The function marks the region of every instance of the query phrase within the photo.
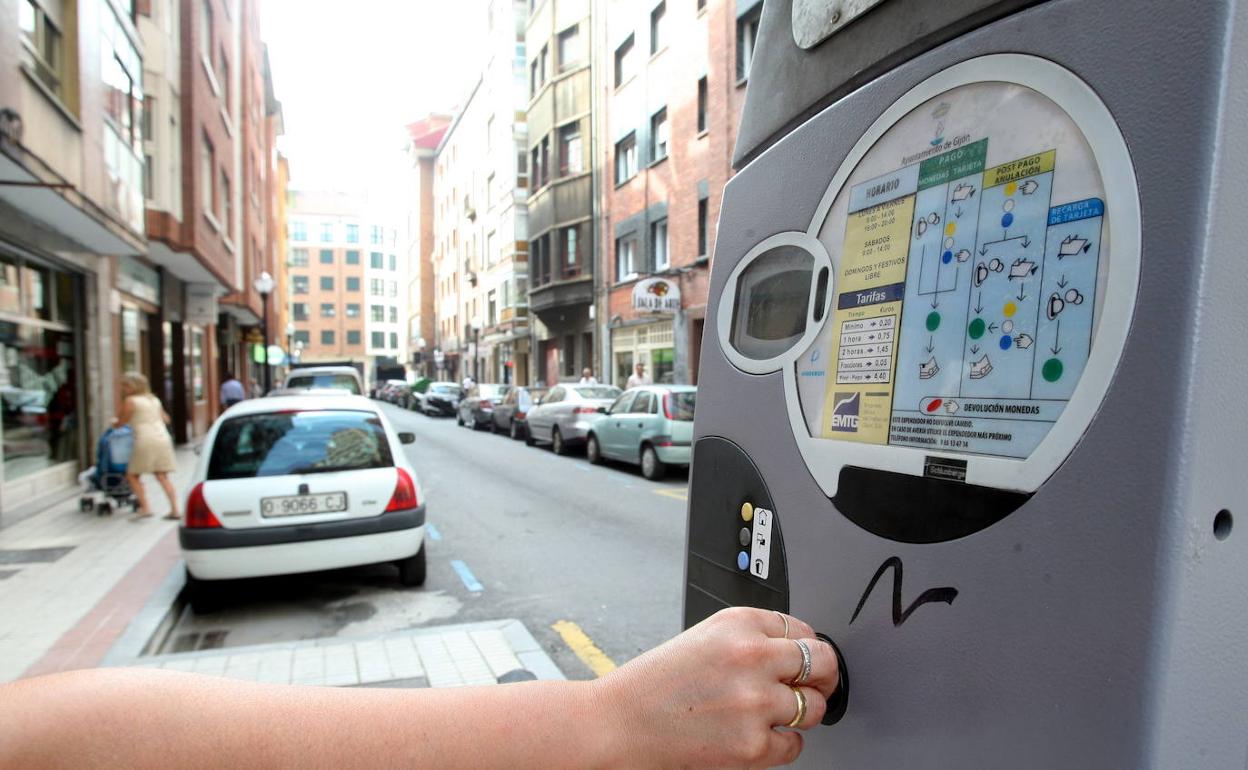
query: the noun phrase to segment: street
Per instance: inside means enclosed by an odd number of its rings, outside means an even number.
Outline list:
[[[222,584],[218,606],[201,615],[186,607],[160,653],[326,637],[356,637],[415,627],[515,617],[526,625],[569,678],[589,678],[595,675],[573,647],[584,654],[583,643],[569,645],[552,626],[561,620],[573,622],[617,665],[679,632],[685,531],[686,474],[676,471],[661,483],[647,482],[633,465],[590,466],[582,452],[563,457],[503,436],[459,428],[453,418],[432,418],[383,405],[396,430],[415,432],[418,440],[407,449],[420,477],[428,507],[428,581],[422,589],[402,589],[393,566],[386,565]]]

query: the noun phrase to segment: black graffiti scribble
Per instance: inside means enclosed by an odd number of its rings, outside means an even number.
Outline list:
[[[952,587],[939,587],[926,590],[903,612],[901,606],[901,596],[903,576],[903,564],[899,557],[891,556],[882,563],[871,580],[857,606],[850,621],[851,625],[855,621],[875,586],[888,568],[894,569],[892,601],[892,619],[895,627],[901,626],[920,605],[932,602],[943,602],[951,606],[959,591]]]

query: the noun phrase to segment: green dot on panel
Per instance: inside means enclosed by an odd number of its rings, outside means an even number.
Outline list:
[[[1045,380],[1049,382],[1055,382],[1061,378],[1064,368],[1062,362],[1056,358],[1050,358],[1042,365],[1042,375]]]
[[[926,326],[927,330],[933,332],[937,330],[940,324],[941,318],[940,313],[933,311],[926,317]]]
[[[970,324],[968,330],[969,336],[973,339],[980,339],[986,331],[986,323],[981,319],[976,317]]]

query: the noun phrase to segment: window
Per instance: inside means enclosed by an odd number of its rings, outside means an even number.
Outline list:
[[[320,289],[324,291],[334,291],[334,276],[320,276]]]
[[[388,316],[389,314],[389,322],[393,324],[394,323],[398,323],[398,310],[397,306],[390,306]]]
[[[701,133],[708,130],[707,118],[708,100],[708,87],[707,78],[704,76],[698,80],[697,89],[697,131]]]
[[[533,170],[532,175],[533,181],[535,186],[540,186],[541,163],[540,160],[540,151],[539,147],[534,147],[531,151],[532,160],[531,161],[531,166]]]
[[[635,132],[630,132],[625,138],[616,143],[615,152],[616,177],[615,181],[617,185],[623,184],[637,174],[637,162]]]
[[[487,320],[486,322],[488,326],[493,326],[497,324],[497,290],[490,290],[487,296]]]
[[[321,264],[333,264],[333,250],[324,249],[319,251],[319,260]]]
[[[200,172],[202,205],[205,212],[215,215],[217,210],[216,193],[216,181],[215,150],[213,144],[205,133],[202,139]]]
[[[348,330],[346,334],[347,336],[347,345],[357,345],[361,344],[361,332],[358,330]]]
[[[376,348],[384,348],[385,335],[384,332],[375,331],[371,333],[371,347]]]
[[[540,175],[536,182],[537,186],[541,187],[549,182],[549,167],[550,163],[549,159],[550,141],[548,136],[541,139],[540,146]]]
[[[229,62],[226,56],[224,48],[219,50],[218,63],[218,70],[216,76],[220,89],[220,93],[223,109],[228,114],[232,112],[232,106],[230,100],[231,93],[230,82],[230,69]]]
[[[345,307],[345,314],[347,318],[358,318],[361,314],[361,305],[357,303],[348,303]]]
[[[391,254],[388,258],[388,267],[390,271],[397,271],[397,259],[396,255]]]
[[[380,252],[370,252],[370,268],[377,270],[380,270],[384,268],[384,255]]]
[[[393,349],[398,347],[398,336],[396,332],[390,332],[389,337],[389,347]]]
[[[320,308],[320,316],[324,318],[331,318],[336,316],[336,306],[332,303],[321,303]]]
[[[579,27],[575,25],[559,33],[557,40],[558,64],[560,72],[566,71],[580,62],[583,55]]]
[[[579,234],[577,225],[563,228],[560,232],[560,245],[563,258],[562,270],[565,277],[572,277],[580,272]]]
[[[548,81],[549,66],[548,68],[549,58],[549,51],[548,47],[544,45],[541,49],[539,56],[539,67],[540,85],[544,85]]]
[[[358,224],[345,224],[346,232],[346,242],[351,243],[359,243],[359,228]]]
[[[736,74],[739,81],[747,78],[753,57],[759,26],[760,10],[756,8],[737,20],[737,41]]]
[[[291,307],[294,320],[299,321],[304,321],[308,320],[308,307],[307,303],[292,303]]]
[[[538,75],[539,61],[535,58],[530,64],[529,71],[530,96],[535,96],[540,86]]]
[[[345,261],[347,265],[356,265],[360,264],[360,252],[357,250],[349,250],[345,252]]]
[[[654,271],[662,271],[670,268],[670,258],[668,250],[668,226],[667,219],[665,218],[652,223],[650,229],[650,251],[653,256]]]
[[[308,250],[303,248],[296,248],[291,251],[290,266],[297,267],[306,267],[309,263],[309,257]]]
[[[383,242],[383,227],[376,225],[370,226],[370,244],[378,245]]]
[[[225,238],[230,239],[233,232],[233,216],[231,186],[230,179],[223,170],[220,176],[220,191],[222,215],[221,225],[225,232]]]
[[[370,279],[370,287],[369,292],[370,296],[384,296],[385,289],[383,279]]]
[[[629,35],[621,45],[615,50],[614,59],[615,66],[614,85],[618,88],[633,76],[633,58],[634,39],[633,35]]]
[[[320,241],[325,243],[333,241],[333,223],[329,222],[322,222],[320,230]]]
[[[215,49],[214,40],[215,36],[214,17],[211,0],[200,0],[200,14],[199,45],[202,55],[207,56]]]
[[[395,299],[398,295],[398,285],[397,281],[388,281],[388,296]]]
[[[583,169],[583,162],[582,141],[578,122],[560,127],[558,131],[559,151],[559,167],[561,176],[581,173]]]
[[[653,115],[651,119],[651,139],[652,145],[651,162],[657,162],[667,157],[668,153],[669,138],[666,108],[663,108]]]
[[[294,339],[295,343],[301,343],[304,345],[310,344],[310,331],[306,330],[296,330],[294,334]]]
[[[616,241],[616,281],[628,280],[637,276],[635,260],[636,254],[636,240],[632,238],[623,238]]]
[[[698,220],[697,224],[698,228],[698,256],[703,257],[707,255],[709,236],[708,230],[709,224],[709,202],[707,198],[700,198],[698,202]]]
[[[660,2],[652,11],[650,17],[650,30],[651,34],[650,49],[651,55],[655,54],[666,45],[666,40],[664,19],[665,15],[665,2]]]
[[[306,222],[300,220],[293,220],[291,223],[291,241],[303,242],[307,240]],[[211,143],[208,142],[209,152],[211,152]]]
[[[360,292],[360,278],[356,277],[346,277],[346,290],[349,292]]]
[[[322,330],[320,336],[320,341],[322,345],[331,346],[335,344],[335,332],[332,330]]]
[[[64,63],[63,42],[60,20],[62,2],[36,2],[32,0],[19,0],[18,19],[23,45],[23,62],[33,73],[39,81],[58,97],[62,96],[62,83]]]
[[[370,317],[373,322],[384,322],[384,317],[385,307],[381,305],[370,305]]]
[[[309,294],[309,277],[305,275],[291,275],[292,285],[292,294]]]

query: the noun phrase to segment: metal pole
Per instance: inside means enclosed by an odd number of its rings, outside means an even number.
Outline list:
[[[474,350],[473,373],[473,380],[480,383],[479,372],[480,355],[479,352],[479,338],[480,332],[478,328],[474,327]]]
[[[272,378],[271,369],[269,365],[268,351],[269,345],[269,293],[262,294],[263,312],[263,317],[262,328],[264,341],[263,360],[263,371],[264,393],[266,395],[272,390]]]

